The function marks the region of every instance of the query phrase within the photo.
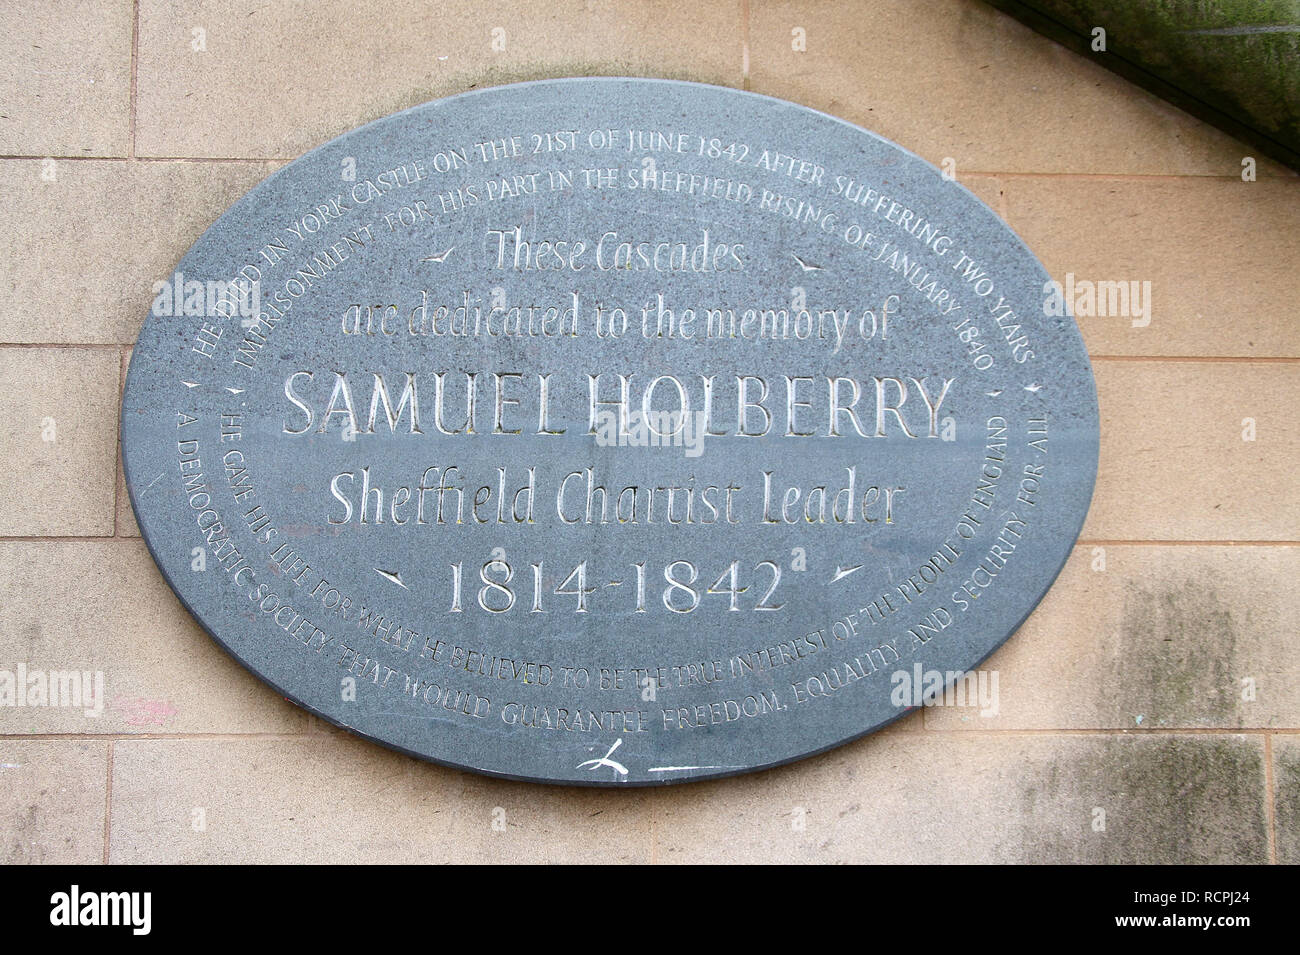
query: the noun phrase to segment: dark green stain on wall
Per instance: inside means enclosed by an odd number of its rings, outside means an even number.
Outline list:
[[[990,5],[1254,147],[1260,153],[1300,170],[1300,0],[986,0]],[[1105,51],[1093,50],[1095,28],[1105,29]]]

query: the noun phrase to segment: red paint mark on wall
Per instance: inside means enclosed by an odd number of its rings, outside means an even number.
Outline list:
[[[152,700],[141,697],[116,697],[111,704],[112,709],[123,714],[125,722],[131,726],[164,726],[178,711],[170,701],[162,700]]]

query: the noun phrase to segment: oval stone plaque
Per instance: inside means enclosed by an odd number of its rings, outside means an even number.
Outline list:
[[[889,724],[981,662],[1021,624],[1060,571],[1087,513],[1098,457],[1098,416],[1091,369],[1073,319],[1047,291],[1045,271],[1013,233],[964,187],[889,141],[811,109],[730,89],[639,79],[574,79],[505,86],[429,103],[345,134],[281,169],[229,209],[155,289],[122,399],[122,445],[128,489],[144,539],[172,588],[215,640],[279,692],[329,721],[422,758],[499,776],[599,785],[670,783],[756,770],[821,751]]]

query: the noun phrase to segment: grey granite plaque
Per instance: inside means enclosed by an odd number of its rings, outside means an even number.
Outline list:
[[[871,133],[798,105],[722,88],[640,79],[572,79],[493,88],[419,106],[337,138],[281,169],[233,206],[160,283],[129,367],[121,438],[128,490],[145,540],[171,587],[216,641],[279,692],[332,723],[422,758],[498,776],[598,785],[673,783],[769,767],[830,748],[892,722],[944,687],[980,689],[964,678],[1020,625],[1057,576],[1083,523],[1097,470],[1098,416],[1092,372],[1073,319],[1051,304],[1044,268],[990,209],[927,163]]]

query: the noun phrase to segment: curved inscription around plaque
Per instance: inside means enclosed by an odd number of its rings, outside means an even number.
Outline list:
[[[132,358],[123,401],[122,442],[128,489],[145,540],[171,586],[208,632],[247,667],[300,705],[354,732],[438,762],[517,778],[613,785],[664,783],[743,772],[818,752],[883,726],[979,663],[1021,624],[1061,569],[1087,512],[1098,454],[1097,404],[1090,366],[1072,317],[1044,290],[1048,275],[1013,233],[963,187],[892,143],[808,108],[726,89],[664,81],[583,78],[496,88],[426,104],[343,135],[279,170],[232,207],[160,284]]]

